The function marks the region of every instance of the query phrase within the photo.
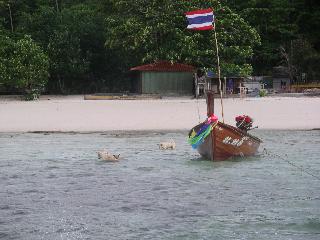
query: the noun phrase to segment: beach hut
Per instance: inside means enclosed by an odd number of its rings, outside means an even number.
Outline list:
[[[172,63],[168,61],[159,61],[157,62],[141,66],[137,66],[130,69],[132,74],[131,81],[131,91],[135,93],[144,94],[152,94],[175,95],[189,95],[193,94],[194,88],[194,80],[193,76],[195,69],[193,66],[179,63]]]

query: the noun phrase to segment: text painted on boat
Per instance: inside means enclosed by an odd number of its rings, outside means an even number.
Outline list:
[[[231,145],[233,146],[240,147],[244,142],[245,141],[249,139],[250,138],[245,136],[240,139],[234,139],[229,136],[227,136],[227,138],[226,136],[222,142],[225,144]]]

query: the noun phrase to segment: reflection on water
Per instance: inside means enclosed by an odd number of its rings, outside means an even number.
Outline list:
[[[258,155],[250,158],[215,163],[201,160],[198,155],[186,142],[186,132],[168,133],[163,134],[146,132],[114,134],[110,133],[78,134],[0,134],[0,239],[320,239],[320,185],[318,180],[287,163],[284,158],[320,177],[320,131],[256,131],[255,134],[264,140]],[[106,149],[113,153],[121,153],[122,160],[115,163],[107,163],[97,159],[97,150]],[[177,146],[176,150],[160,151],[157,144],[173,138]],[[275,154],[281,155],[284,159],[278,158]],[[263,153],[263,148],[270,154]]]

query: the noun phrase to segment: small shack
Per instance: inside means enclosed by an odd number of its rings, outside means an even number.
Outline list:
[[[194,83],[193,76],[195,69],[193,66],[179,63],[172,63],[168,61],[159,61],[154,63],[140,66],[137,66],[130,69],[132,73],[131,91],[135,93],[144,94],[153,94],[176,95],[189,95],[193,94],[194,90]]]

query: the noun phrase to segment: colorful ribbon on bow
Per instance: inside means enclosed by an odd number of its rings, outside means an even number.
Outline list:
[[[193,129],[189,137],[188,142],[194,149],[198,148],[199,145],[203,143],[204,139],[211,133],[212,129],[216,126],[218,122],[218,118],[213,113],[212,115],[208,117],[201,127],[197,132]]]

